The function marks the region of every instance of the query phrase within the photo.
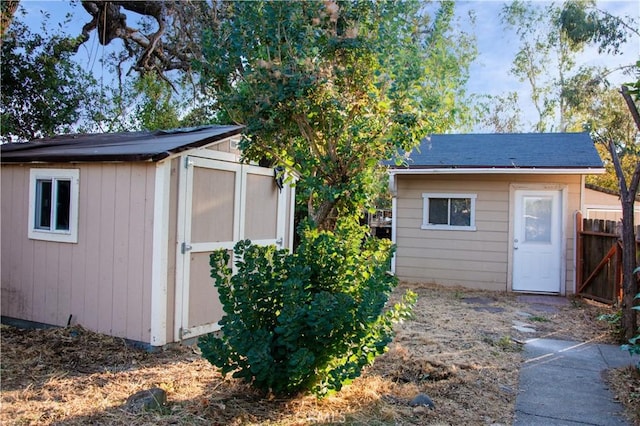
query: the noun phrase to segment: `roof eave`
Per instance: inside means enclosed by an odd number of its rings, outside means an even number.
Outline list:
[[[388,173],[396,175],[406,175],[459,174],[546,174],[561,175],[571,174],[575,175],[598,174],[603,174],[607,171],[602,167],[587,167],[565,168],[501,168],[497,167],[487,168],[461,168],[463,167],[453,168],[442,167],[440,168],[390,168]]]

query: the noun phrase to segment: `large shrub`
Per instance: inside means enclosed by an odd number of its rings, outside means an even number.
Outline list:
[[[309,390],[320,396],[336,391],[359,375],[363,367],[372,363],[377,355],[382,354],[393,337],[393,324],[409,316],[416,294],[408,292],[401,303],[387,307],[389,296],[398,280],[388,272],[388,262],[393,251],[390,241],[367,237],[364,228],[350,221],[340,221],[334,231],[320,231],[306,224],[302,232],[302,241],[295,254],[269,246],[256,246],[247,241],[240,241],[234,248],[237,273],[232,275],[227,251],[218,251],[211,255],[212,275],[226,313],[221,321],[222,336],[208,335],[198,340],[203,356],[225,374],[233,372],[233,377],[242,379],[259,389],[279,395],[289,395]]]

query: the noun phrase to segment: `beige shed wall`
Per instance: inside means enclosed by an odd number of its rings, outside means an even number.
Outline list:
[[[567,197],[564,213],[566,244],[566,273],[565,288],[570,294],[574,290],[574,212],[580,209],[581,178],[577,175],[441,175],[435,176],[396,175],[397,191],[397,201],[395,217],[397,251],[396,256],[396,274],[402,280],[413,282],[425,282],[493,290],[510,290],[511,282],[509,261],[511,246],[509,241],[510,217],[512,206],[510,198],[511,184],[552,184],[565,186]],[[424,192],[476,193],[476,231],[422,230],[423,200],[422,196]]]
[[[605,220],[620,221],[622,217],[622,209],[620,200],[618,196],[597,191],[589,188],[585,188],[584,197],[584,208],[583,217],[590,219],[598,219]],[[636,201],[634,208],[634,224],[640,224],[640,202]]]
[[[152,248],[155,170],[153,164],[119,163],[95,164],[46,164],[42,168],[58,168],[79,169],[78,242],[74,244],[32,240],[27,238],[29,183],[29,170],[34,166],[6,165],[1,166],[2,203],[1,226],[2,232],[1,299],[2,315],[25,320],[60,326],[66,325],[71,314],[71,324],[78,324],[95,331],[142,342],[150,342]]]

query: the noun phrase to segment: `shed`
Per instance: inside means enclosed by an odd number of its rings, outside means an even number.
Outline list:
[[[241,163],[237,145],[243,126],[209,126],[168,131],[67,135],[32,142],[1,145],[1,306],[3,323],[22,322],[58,326],[77,324],[94,331],[124,338],[149,348],[158,347],[219,329],[218,322],[223,312],[209,269],[209,254],[216,249],[231,249],[238,240],[247,238],[258,244],[275,244],[290,249],[293,237],[294,188],[287,185],[281,188],[274,178],[274,169]]]
[[[585,187],[584,212],[584,218],[589,219],[620,221],[622,217],[622,207],[619,193],[615,191],[595,185],[587,183]],[[634,207],[634,224],[640,224],[640,195],[637,195]]]
[[[392,239],[398,247],[392,268],[400,279],[412,282],[428,282],[492,290],[561,294],[573,293],[575,288],[575,212],[583,208],[585,175],[604,172],[602,162],[589,135],[585,133],[529,133],[525,134],[467,134],[433,135],[424,139],[419,147],[405,155],[406,163],[400,166],[389,165],[390,184],[393,195],[392,210]]]

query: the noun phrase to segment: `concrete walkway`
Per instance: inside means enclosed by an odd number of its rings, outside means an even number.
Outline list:
[[[525,361],[519,373],[519,391],[516,401],[516,415],[515,426],[539,425],[630,425],[622,416],[623,406],[614,400],[611,391],[607,388],[602,376],[603,370],[634,364],[639,361],[638,357],[631,357],[629,353],[621,350],[619,346],[582,342],[534,338],[527,341],[524,348]]]

